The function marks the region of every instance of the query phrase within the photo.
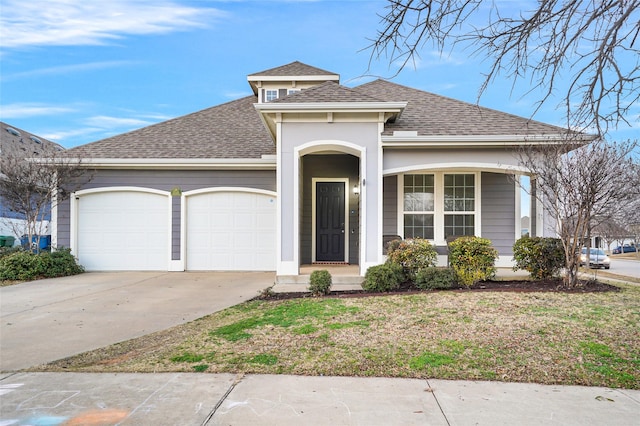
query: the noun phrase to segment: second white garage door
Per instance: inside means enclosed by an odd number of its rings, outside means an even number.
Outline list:
[[[186,197],[186,270],[221,270],[270,271],[275,270],[276,258],[276,200],[275,195],[264,193],[233,191],[217,191],[190,195]]]

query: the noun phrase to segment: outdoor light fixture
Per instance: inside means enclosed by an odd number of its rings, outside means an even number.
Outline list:
[[[355,195],[359,195],[360,193],[360,188],[356,183],[353,188],[353,192]]]

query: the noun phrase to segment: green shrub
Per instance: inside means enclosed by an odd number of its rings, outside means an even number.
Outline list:
[[[327,270],[316,270],[311,273],[310,280],[309,291],[315,296],[320,296],[329,294],[332,284],[332,278],[330,274]]]
[[[374,292],[387,292],[398,288],[404,279],[403,267],[394,263],[385,263],[385,264],[373,266],[367,269],[365,276],[365,280],[362,286],[365,291]]]
[[[513,247],[514,257],[515,262],[514,270],[521,269],[528,271],[533,279],[540,279],[551,278],[558,275],[561,270],[565,265],[565,253],[560,239],[554,238],[532,237],[525,236],[516,241]]]
[[[449,243],[449,263],[456,273],[459,283],[467,287],[469,287],[477,282],[486,280],[495,276],[495,261],[497,257],[497,252],[492,246],[490,240],[473,236],[471,237],[461,237]]]
[[[416,239],[400,240],[391,241],[388,245],[387,256],[387,261],[396,264],[401,265],[409,279],[414,280],[418,271],[422,269],[435,266],[437,259],[437,253],[434,247],[430,244],[428,240],[417,238]]]
[[[22,250],[22,248],[18,246],[14,247],[0,247],[0,258],[10,255],[14,253]]]
[[[426,290],[449,289],[457,285],[457,279],[456,272],[450,268],[446,268],[428,267],[430,268],[421,269],[416,275],[415,286],[422,290]]]
[[[71,254],[69,249],[62,249],[52,252],[43,252],[36,254],[30,251],[20,250],[0,258],[0,280],[32,280],[40,278],[49,278],[73,275],[84,272],[84,268],[77,264],[76,260]]]
[[[43,271],[44,275],[49,278],[65,276],[76,275],[84,272],[84,268],[80,265],[79,265],[69,249],[62,248],[51,252],[43,252],[38,255],[45,260],[47,269]]]
[[[38,271],[36,263],[36,255],[29,251],[21,250],[0,258],[0,280],[32,280],[38,277]]]

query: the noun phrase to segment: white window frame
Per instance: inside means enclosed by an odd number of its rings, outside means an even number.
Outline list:
[[[402,233],[398,234],[404,236],[404,225],[405,215],[432,215],[434,219],[433,225],[434,231],[434,239],[436,235],[436,223],[435,219],[436,215],[436,181],[434,173],[408,173],[403,175],[402,176],[402,183],[401,183],[403,195],[402,196],[402,204],[401,208],[402,212]],[[404,181],[406,176],[426,176],[428,175],[433,176],[434,180],[433,182],[434,192],[434,210],[429,210],[418,211],[416,210],[408,211],[404,209]]]
[[[278,99],[279,91],[278,89],[265,89],[265,102],[268,102]],[[272,96],[275,92],[275,97],[270,98],[270,93]]]
[[[398,195],[397,208],[397,215],[398,219],[397,234],[404,237],[404,176],[411,174],[434,175],[434,182],[435,186],[434,191],[435,204],[434,219],[434,238],[430,242],[435,245],[446,245],[444,230],[444,220],[445,214],[449,215],[454,214],[465,214],[474,215],[474,235],[481,236],[481,173],[477,171],[413,171],[409,173],[398,174],[397,183],[397,191]],[[475,210],[472,212],[444,212],[444,175],[450,174],[470,174],[474,175],[474,182]],[[425,212],[427,215],[431,212]]]

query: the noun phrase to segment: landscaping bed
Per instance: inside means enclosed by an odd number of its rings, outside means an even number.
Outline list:
[[[459,287],[443,291],[457,291],[461,292],[476,291],[521,292],[552,292],[575,293],[587,293],[596,292],[619,291],[619,287],[595,280],[584,280],[580,282],[580,285],[572,288],[565,287],[561,279],[548,279],[546,280],[490,280],[477,283],[468,288]],[[418,290],[412,283],[408,282],[402,284],[399,288],[393,291],[381,293],[379,292],[368,292],[364,290],[351,290],[339,291],[333,290],[326,296],[339,298],[346,297],[371,297],[395,294],[415,294],[424,293],[424,290]],[[270,300],[282,300],[312,297],[311,293],[305,292],[271,292],[267,291],[258,296],[257,299]]]

